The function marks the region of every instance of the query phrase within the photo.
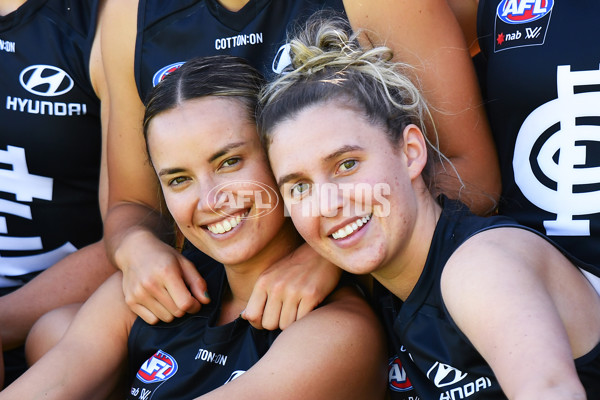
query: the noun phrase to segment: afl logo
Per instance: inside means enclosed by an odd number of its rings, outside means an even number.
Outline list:
[[[74,85],[72,78],[64,71],[58,67],[47,65],[32,65],[23,70],[20,74],[19,81],[24,89],[33,94],[41,96],[58,96],[67,93]]]
[[[279,48],[277,53],[274,58],[272,65],[272,71],[277,74],[281,74],[287,66],[288,67],[291,63],[291,58],[290,54],[291,48],[290,44],[284,44]]]
[[[403,392],[408,391],[413,389],[412,384],[408,378],[399,358],[396,356],[389,362],[388,367],[388,374],[389,388],[394,391],[399,392]]]
[[[178,62],[166,66],[162,68],[155,73],[153,77],[153,86],[155,86],[159,83],[168,75],[176,70],[182,66],[185,62]]]
[[[154,355],[144,362],[136,375],[138,379],[145,383],[153,383],[165,381],[174,375],[178,369],[178,365],[175,359],[170,355],[159,349]]]
[[[555,0],[502,0],[499,5],[497,11],[498,17],[503,21],[509,24],[518,24],[529,23],[544,17],[551,12]]]

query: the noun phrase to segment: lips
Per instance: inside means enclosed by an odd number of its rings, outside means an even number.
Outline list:
[[[372,214],[367,216],[359,218],[353,221],[331,234],[331,237],[336,240],[342,239],[352,234],[357,231],[371,219]]]

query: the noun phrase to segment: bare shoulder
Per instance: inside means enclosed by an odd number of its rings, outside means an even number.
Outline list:
[[[384,399],[386,387],[386,364],[385,338],[376,317],[364,300],[350,289],[341,289],[336,292],[327,303],[312,311],[308,315],[293,323],[280,334],[268,351],[252,368],[235,380],[203,397],[203,399],[240,399],[271,398],[327,400],[332,398],[373,399]]]
[[[492,269],[501,268],[506,273],[509,269],[526,267],[537,273],[542,273],[544,269],[549,263],[573,268],[573,266],[556,247],[539,235],[529,230],[517,227],[500,227],[481,232],[473,236],[460,246],[450,258],[444,271],[455,271],[474,272],[473,269],[481,269],[487,267]]]

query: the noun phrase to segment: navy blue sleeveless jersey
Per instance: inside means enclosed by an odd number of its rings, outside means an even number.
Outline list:
[[[226,325],[216,326],[225,288],[227,284],[223,266],[213,261],[202,266],[199,271],[206,281],[212,301],[209,305],[203,305],[199,313],[180,318],[170,323],[160,323],[156,325],[149,325],[139,318],[134,323],[129,338],[129,368],[132,384],[127,399],[164,399],[173,400],[194,398],[211,391],[238,377],[250,368],[265,354],[281,331],[255,330],[248,322],[240,318]]]
[[[596,0],[479,0],[478,29],[479,41],[485,66],[482,72],[482,84],[492,129],[500,159],[503,190],[499,213],[511,216],[519,222],[547,235],[578,258],[593,265],[596,275],[600,269],[600,106],[600,46],[598,42],[600,3]]]
[[[100,107],[89,77],[89,61],[97,17],[97,0],[29,0],[14,12],[0,18],[0,287],[18,286],[32,274],[48,267],[75,250],[100,239],[102,233],[98,194],[101,148]]]
[[[441,293],[440,280],[446,262],[459,246],[472,236],[482,231],[502,227],[516,227],[539,233],[516,223],[511,219],[503,216],[484,218],[472,215],[462,203],[442,198],[443,211],[437,225],[423,272],[412,292],[404,303],[376,282],[374,293],[375,306],[379,311],[390,341],[389,388],[393,399],[407,400],[415,391],[420,399],[506,399],[490,367],[455,324],[445,308]],[[580,378],[586,388],[589,400],[600,398],[600,343],[592,351],[575,361]]]
[[[246,59],[267,77],[274,73],[280,73],[283,68],[289,64],[288,47],[285,40],[287,29],[303,22],[314,12],[321,9],[344,11],[342,0],[250,0],[239,12],[231,12],[222,7],[216,0],[141,0],[139,6],[135,64],[135,76],[141,100],[145,100],[152,87],[171,71],[179,67],[183,62],[196,56],[209,56],[223,54],[238,56]]]

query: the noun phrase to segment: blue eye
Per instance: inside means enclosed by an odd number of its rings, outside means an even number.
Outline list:
[[[309,190],[310,186],[308,183],[302,182],[300,182],[293,185],[290,191],[293,198],[299,198]]]

